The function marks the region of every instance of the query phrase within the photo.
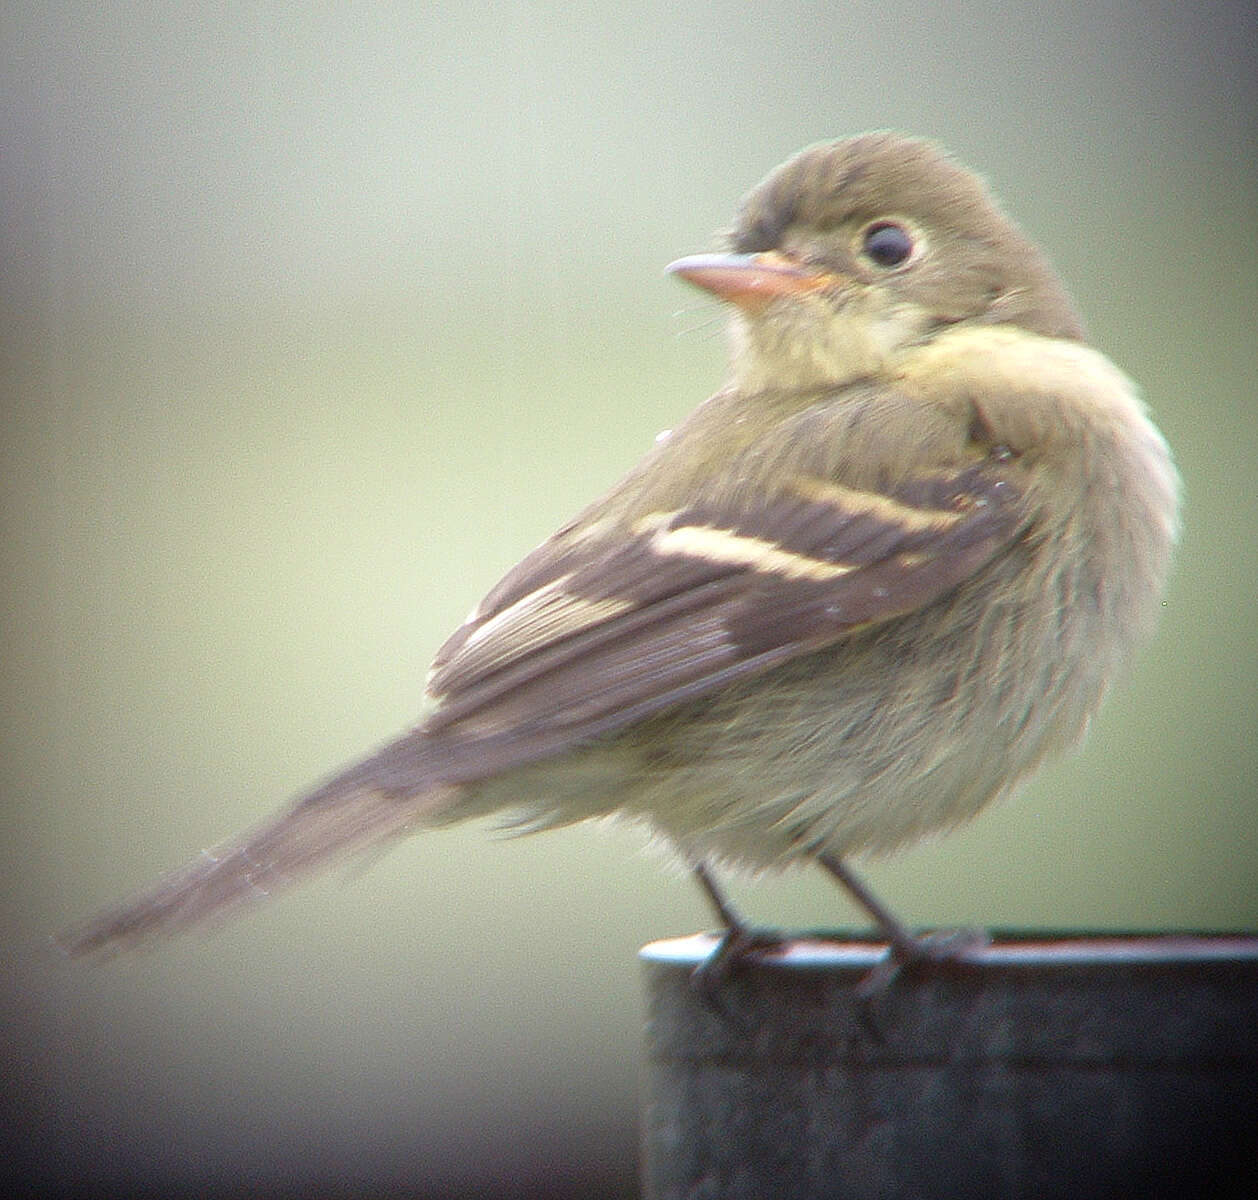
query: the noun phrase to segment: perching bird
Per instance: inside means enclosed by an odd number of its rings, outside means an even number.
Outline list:
[[[1177,529],[1177,476],[1166,445],[1127,378],[1090,345],[1058,277],[970,173],[927,142],[880,132],[808,148],[771,173],[744,201],[724,252],[680,259],[668,269],[732,306],[730,379],[606,493],[513,568],[437,653],[418,725],[284,809],[62,939],[72,953],[111,951],[175,931],[407,832],[495,812],[528,831],[613,813],[646,819],[695,869],[725,915],[710,869],[726,863],[756,869],[819,861],[856,891],[902,956],[916,943],[846,870],[847,856],[887,852],[963,822],[1081,735],[1112,677],[1151,630]]]

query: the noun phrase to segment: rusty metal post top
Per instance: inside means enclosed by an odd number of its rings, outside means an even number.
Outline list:
[[[1090,932],[999,933],[953,960],[904,971],[875,993],[860,986],[889,954],[885,942],[842,934],[791,934],[778,950],[739,960],[713,993],[694,985],[692,971],[707,960],[719,940],[708,934],[658,941],[641,949],[647,994],[643,1180],[646,1200],[762,1200],[1005,1200],[1012,1195],[1047,1200],[1181,1200],[1185,1196],[1252,1197],[1252,1164],[1258,1160],[1258,935]]]
[[[994,931],[987,943],[967,948],[957,962],[973,967],[1134,966],[1226,962],[1258,964],[1258,932],[1156,932]],[[785,936],[781,946],[757,956],[755,961],[767,966],[804,970],[867,971],[884,959],[888,949],[884,941],[843,931],[809,931]],[[643,961],[654,966],[692,968],[709,958],[719,941],[719,934],[700,933],[650,942],[639,951]]]

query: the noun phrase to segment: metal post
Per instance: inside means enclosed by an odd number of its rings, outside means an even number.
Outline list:
[[[1002,936],[956,962],[902,974],[865,1004],[857,988],[885,955],[885,946],[844,935],[801,938],[769,957],[740,962],[714,992],[695,987],[690,973],[710,955],[716,940],[703,936],[652,943],[643,949],[649,999],[643,1194],[650,1200],[739,1200],[1037,1198],[1248,1196],[1258,1173],[1258,936],[1066,935]]]

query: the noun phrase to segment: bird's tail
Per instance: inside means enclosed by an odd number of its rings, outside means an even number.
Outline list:
[[[108,956],[193,926],[245,903],[266,898],[326,866],[383,843],[439,818],[453,808],[459,788],[439,785],[417,790],[383,784],[369,761],[336,776],[264,824],[208,850],[118,906],[58,935],[55,941],[67,954]]]

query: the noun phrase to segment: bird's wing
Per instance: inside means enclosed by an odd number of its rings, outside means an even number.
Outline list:
[[[990,462],[922,477],[888,492],[861,491],[813,479],[766,500],[728,501],[651,514],[615,531],[557,538],[542,545],[513,570],[439,652],[428,683],[434,707],[416,734],[445,753],[420,756],[441,782],[466,781],[534,760],[829,644],[858,629],[918,610],[964,582],[1018,535],[1023,511],[1015,485]],[[394,744],[403,777],[406,740]]]
[[[435,704],[422,725],[328,780],[271,819],[202,855],[128,901],[59,937],[70,954],[103,954],[147,942],[285,887],[328,863],[379,844],[439,816],[457,797],[457,784],[545,757],[715,688],[837,641],[853,630],[912,612],[957,587],[1019,535],[1022,508],[1015,486],[986,466],[920,478],[890,494],[858,491],[817,480],[766,501],[723,502],[649,514],[625,529],[562,533],[533,552],[506,576],[438,654],[428,688]]]

